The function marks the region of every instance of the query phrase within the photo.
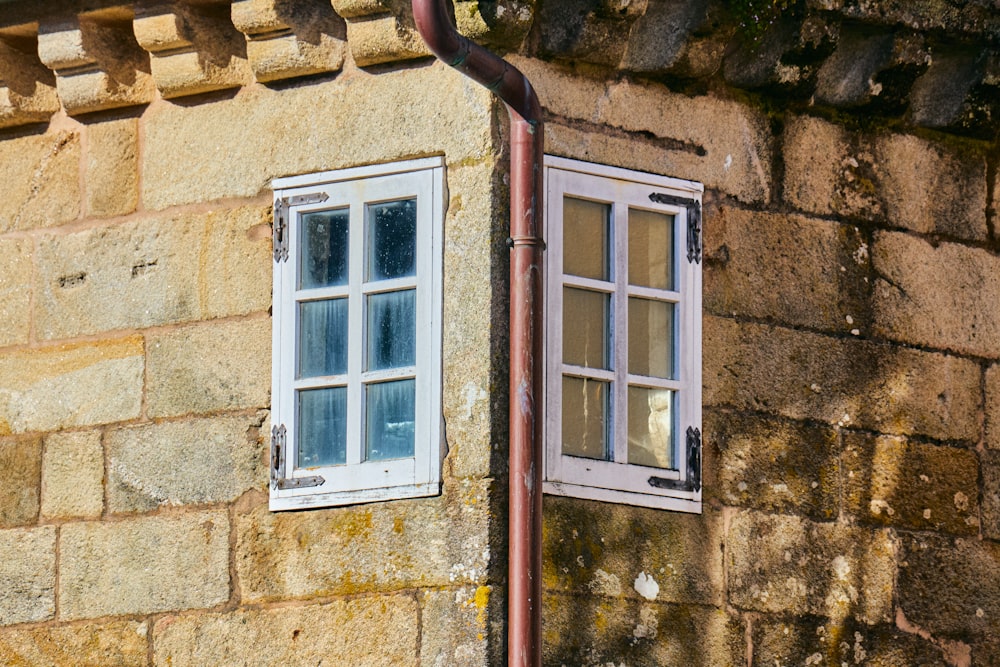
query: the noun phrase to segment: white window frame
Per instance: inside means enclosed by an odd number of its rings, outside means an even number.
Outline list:
[[[275,255],[273,277],[272,432],[270,509],[275,511],[437,495],[440,491],[442,461],[445,454],[441,423],[442,259],[444,210],[446,198],[443,157],[434,157],[277,179],[273,182],[275,209]],[[415,198],[417,207],[416,248],[416,277],[384,280],[381,288],[364,287],[364,204]],[[364,461],[363,383],[399,376],[416,378],[414,457],[382,461]],[[365,325],[364,294],[399,288],[416,289],[416,366],[386,371],[363,371]],[[324,296],[348,297],[348,374],[331,378],[296,378],[298,343],[297,320],[298,302]],[[347,463],[341,465],[297,469],[297,419],[296,390],[347,385]],[[349,286],[296,290],[299,258],[299,218],[301,214],[350,207],[349,258]],[[286,243],[287,255],[279,250]]]
[[[701,329],[702,281],[700,212],[703,186],[694,182],[552,156],[545,156],[546,236],[546,360],[545,364],[546,436],[543,489],[545,493],[696,513],[701,513]],[[611,369],[606,371],[587,369],[586,376],[611,382],[609,441],[614,461],[604,461],[565,455],[562,451],[562,376],[568,371],[572,375],[575,368],[563,363],[563,285],[587,287],[611,293],[610,331]],[[645,291],[675,303],[676,379],[661,381],[627,374],[627,296],[643,296]],[[676,391],[673,422],[676,469],[663,469],[627,463],[627,439],[625,411],[629,381]],[[611,205],[612,287],[563,273],[563,195]],[[629,207],[675,215],[673,244],[677,283],[674,290],[655,290],[627,285],[627,214]],[[689,222],[693,223],[698,256],[689,261]]]

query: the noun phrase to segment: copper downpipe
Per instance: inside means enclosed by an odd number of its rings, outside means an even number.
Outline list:
[[[509,473],[508,666],[540,667],[541,660],[542,372],[542,190],[543,130],[540,104],[527,78],[511,64],[458,34],[450,18],[447,0],[411,0],[416,27],[432,52],[441,60],[495,93],[506,105],[510,118],[511,145],[510,192],[510,302]]]

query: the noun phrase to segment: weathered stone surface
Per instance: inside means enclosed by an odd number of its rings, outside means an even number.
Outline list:
[[[86,193],[85,210],[87,215],[104,217],[129,214],[134,211],[138,202],[138,121],[132,117],[118,120],[98,121],[87,124],[86,183]]]
[[[214,211],[206,215],[206,232],[202,241],[200,259],[199,291],[204,317],[209,318],[231,316],[267,311],[271,304],[271,273],[266,269],[272,261],[271,230],[272,210],[270,206],[250,207]]]
[[[420,596],[421,610],[420,667],[477,667],[490,664],[487,639],[493,614],[503,613],[491,599],[492,589],[488,586],[426,590]]]
[[[621,65],[625,69],[640,72],[668,71],[683,76],[704,76],[719,69],[726,45],[725,36],[696,34],[701,27],[715,18],[708,9],[708,3],[661,1],[648,2],[644,13],[632,24]]]
[[[107,435],[109,466],[108,495],[109,509],[113,512],[146,511],[159,506],[224,502],[233,500],[252,487],[265,483],[267,472],[261,470],[264,447],[259,427],[262,417],[230,416],[140,426],[109,431]]]
[[[974,441],[979,439],[980,369],[974,362],[951,356],[755,324],[742,324],[715,317],[704,317],[704,405],[728,406],[744,410],[764,411],[796,419],[815,419],[833,424],[857,426],[893,434],[924,434],[935,438]]]
[[[601,65],[614,66],[621,61],[632,26],[648,7],[646,2],[599,2],[580,3],[569,0],[555,0],[541,5],[538,18],[541,32],[539,42],[541,49],[546,56],[582,61]]]
[[[866,626],[848,618],[841,622],[808,616],[790,621],[784,621],[765,618],[753,624],[753,667],[773,667],[777,665],[869,665],[873,667],[945,666],[940,649],[931,641],[889,625]]]
[[[8,438],[0,438],[0,471],[3,471],[3,483],[0,487],[0,527],[5,528],[33,523],[38,516],[41,461],[41,441],[37,438]]]
[[[926,0],[918,3],[907,0],[883,0],[877,3],[855,3],[842,0],[808,0],[808,4],[817,9],[838,11],[851,18],[888,25],[900,24],[916,30],[942,30],[978,34],[995,35],[1000,34],[1000,19],[992,9],[989,0],[969,0],[956,4],[946,0]]]
[[[979,468],[976,454],[969,450],[910,442],[900,437],[847,433],[845,437],[843,464],[845,510],[867,523],[919,530],[931,530],[961,534],[977,534],[979,530],[978,476]]]
[[[987,451],[980,454],[980,461],[982,477],[982,531],[984,536],[991,539],[1000,541],[1000,452],[992,451]]]
[[[261,318],[218,323],[212,322],[184,327],[148,336],[147,415],[156,417],[207,412],[216,410],[267,407],[270,384],[270,353],[271,333],[270,320]]]
[[[583,595],[642,599],[633,584],[638,577],[654,579],[658,587],[657,601],[720,605],[723,599],[722,532],[721,516],[708,510],[702,515],[664,512],[553,496],[546,498],[543,526],[543,583],[546,589]]]
[[[885,203],[886,216],[892,225],[923,233],[933,233],[979,241],[987,239],[986,211],[987,189],[987,173],[985,159],[969,150],[955,151],[910,135],[887,135],[877,140],[874,170],[879,180],[881,196]]]
[[[893,620],[893,590],[896,573],[895,547],[888,533],[828,523],[813,523],[798,517],[741,512],[732,519],[726,544],[729,602],[739,608],[767,612],[782,612],[788,614],[812,614],[835,618],[851,617],[870,625]]]
[[[45,665],[51,667],[144,667],[147,663],[147,623],[134,621],[104,622],[9,629],[0,632],[0,661],[7,665]]]
[[[87,522],[66,524],[61,528],[59,605],[61,617],[69,619],[128,614],[143,614],[200,607],[211,607],[229,599],[228,545],[229,541],[229,520],[224,510],[132,519],[107,523]]]
[[[915,344],[987,357],[995,357],[1000,349],[1000,311],[983,305],[1000,302],[1000,259],[984,250],[951,243],[942,243],[936,247],[924,240],[904,233],[880,232],[873,238],[872,265],[877,277],[874,285],[873,306],[875,331],[889,338]]]
[[[11,139],[0,142],[0,182],[5,183],[5,195],[0,200],[0,232],[29,229],[60,224],[75,219],[79,213],[80,138],[78,133],[60,130],[45,134]]]
[[[735,39],[731,40],[723,66],[723,74],[727,81],[741,88],[776,88],[794,95],[809,95],[814,91],[818,71],[835,48],[840,35],[840,23],[823,15],[810,15],[802,19],[788,16],[778,19],[765,28],[758,39],[747,39],[741,30],[737,29]]]
[[[30,324],[30,307],[32,288],[32,265],[31,260],[33,245],[31,239],[18,239],[0,239],[0,257],[4,258],[0,265],[0,347],[27,343]]]
[[[490,554],[487,530],[487,481],[464,480],[446,489],[441,497],[307,512],[272,513],[263,505],[237,517],[236,565],[244,601],[255,602],[292,597],[298,598],[395,590],[406,587],[485,583]]]
[[[37,51],[37,40],[28,26],[26,30],[16,28],[0,33],[0,70],[2,77],[0,84],[0,128],[47,121],[60,107],[55,86],[55,78],[50,70],[44,67],[39,59]]]
[[[511,61],[528,76],[537,91],[542,104],[549,112],[569,118],[608,125],[634,134],[639,144],[652,144],[652,148],[640,146],[641,151],[668,153],[670,160],[639,165],[634,157],[610,154],[606,162],[703,182],[707,187],[716,188],[743,201],[766,202],[770,199],[772,141],[766,121],[757,111],[734,102],[709,96],[693,98],[671,92],[661,85],[602,81],[575,74],[571,69],[523,58],[511,57]],[[599,134],[588,135],[585,141],[558,141],[546,150],[581,159],[592,159],[590,143],[602,144],[610,141]]]
[[[35,299],[36,331],[39,338],[52,339],[119,329],[136,328],[194,319],[200,315],[198,284],[199,251],[204,232],[204,218],[189,214],[131,221],[119,225],[95,228],[60,236],[47,237],[39,241],[35,257],[39,276]]]
[[[1000,560],[1000,545],[974,538],[954,538],[923,533],[911,535],[903,533],[900,557],[898,604],[907,621],[935,635],[944,634],[963,634],[995,637],[998,617],[1000,617],[1000,579],[996,575]]]
[[[413,22],[412,13],[408,3],[398,2],[392,8],[392,13],[373,16],[355,16],[347,19],[347,41],[355,63],[361,67],[428,56],[431,52],[417,31]],[[340,6],[348,3],[341,0],[333,0],[334,8],[339,11]]]
[[[935,56],[926,71],[915,83],[911,91],[909,117],[912,122],[923,127],[946,128],[953,126],[960,128],[967,127],[969,120],[964,112],[968,110],[966,99],[970,92],[984,77],[982,51],[974,48],[963,51],[955,51]]]
[[[835,429],[796,422],[716,411],[705,412],[704,442],[707,446],[704,469],[707,478],[704,487],[707,499],[718,499],[723,505],[748,507],[769,511],[800,513],[819,520],[830,520],[838,515],[841,486],[839,466],[839,442]]]
[[[844,29],[835,50],[818,71],[815,95],[818,103],[848,107],[863,105],[880,92],[876,82],[876,75],[888,65],[893,51],[893,35],[889,33],[871,33],[866,30],[856,30]]]
[[[711,224],[705,226],[705,277],[704,304],[709,311],[722,315],[742,315],[796,325],[845,332],[867,332],[869,325],[868,285],[866,281],[869,271],[868,247],[864,235],[856,227],[801,217],[758,213],[725,207],[705,213]]]
[[[682,665],[694,667],[741,667],[747,664],[744,631],[738,619],[719,609],[690,605],[673,605],[627,600],[550,593],[543,597],[543,664],[554,667],[562,665],[578,665],[582,667],[604,667],[608,665],[626,665],[640,667],[652,667],[662,665]]]
[[[0,360],[0,434],[53,430],[120,421],[135,418],[140,413],[143,367],[143,342],[140,336],[111,340],[59,345],[7,353]]]
[[[270,179],[283,175],[380,162],[441,151],[453,162],[482,158],[492,152],[493,102],[489,91],[440,63],[432,66],[377,74],[356,72],[320,86],[311,85],[281,89],[247,88],[233,98],[189,107],[155,103],[145,115],[142,198],[147,208],[157,209],[172,205],[235,196],[252,196],[269,189]],[[290,114],[289,109],[324,109],[319,114]],[[441,99],[452,101],[442,106]]]
[[[154,664],[158,666],[189,667],[230,664],[251,667],[278,665],[362,665],[374,667],[392,667],[415,664],[418,641],[419,615],[417,602],[411,596],[397,595],[334,601],[330,604],[232,612],[224,614],[193,614],[160,618],[154,628]]]
[[[47,518],[98,518],[102,512],[104,499],[104,455],[99,431],[54,433],[46,438],[42,468],[41,514]]]
[[[40,528],[0,530],[0,581],[0,625],[6,625],[47,620],[55,615],[55,553],[56,531],[51,527]]]

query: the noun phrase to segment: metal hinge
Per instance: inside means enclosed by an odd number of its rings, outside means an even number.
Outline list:
[[[328,194],[320,192],[280,198],[275,201],[272,237],[274,261],[279,262],[288,260],[288,210],[293,206],[326,202],[329,198]]]
[[[699,429],[694,427],[688,427],[686,434],[687,472],[684,480],[675,480],[653,476],[648,479],[648,484],[656,488],[698,492],[701,488],[701,433]]]
[[[700,263],[702,255],[702,243],[701,234],[702,218],[701,203],[695,199],[659,193],[651,193],[649,197],[651,201],[663,204],[684,206],[687,210],[687,258],[689,262]]]
[[[271,487],[280,490],[308,487],[319,486],[325,483],[325,479],[321,475],[292,478],[285,478],[286,458],[287,449],[286,444],[287,428],[282,424],[272,428],[271,445]]]

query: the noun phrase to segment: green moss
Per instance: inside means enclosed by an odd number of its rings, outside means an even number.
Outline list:
[[[767,29],[778,20],[779,16],[800,12],[804,7],[804,0],[726,0],[726,4],[738,22],[744,36],[754,42],[759,41]]]

